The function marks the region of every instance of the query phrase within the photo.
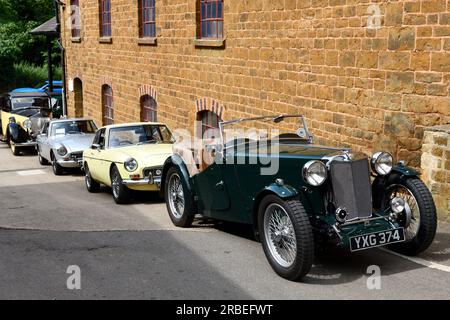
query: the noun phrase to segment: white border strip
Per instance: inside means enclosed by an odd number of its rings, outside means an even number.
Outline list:
[[[448,266],[440,264],[426,260],[420,258],[407,256],[398,253],[382,248],[380,250],[403,258],[405,259],[424,266],[446,272],[450,272],[450,266]]]
[[[38,169],[39,170],[30,170],[20,171],[16,171],[16,174],[22,176],[38,175],[42,175],[46,174],[46,172],[42,170]]]

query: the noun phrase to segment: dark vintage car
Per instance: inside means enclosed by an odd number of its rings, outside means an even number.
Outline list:
[[[209,218],[253,225],[256,237],[261,240],[264,252],[271,266],[280,276],[292,280],[301,280],[311,269],[315,250],[331,243],[353,251],[351,252],[387,245],[392,250],[409,255],[415,255],[427,249],[434,239],[437,222],[435,206],[430,192],[420,179],[417,172],[400,161],[395,165],[392,155],[386,152],[376,152],[371,156],[345,148],[335,148],[316,145],[303,116],[293,115],[276,116],[241,119],[220,123],[220,130],[215,135],[218,139],[212,140],[199,152],[187,146],[175,145],[173,156],[165,162],[162,180],[168,212],[173,223],[180,227],[190,227],[196,214]],[[227,129],[232,126],[240,126],[241,131],[251,134],[240,136]],[[261,128],[269,128],[273,134],[261,132]]]
[[[45,123],[51,119],[52,110],[51,107],[51,99],[47,93],[35,92],[12,92],[0,96],[0,116],[1,130],[0,134],[3,140],[9,144],[14,155],[20,155],[20,148],[30,147],[35,148],[36,144],[36,138]]]

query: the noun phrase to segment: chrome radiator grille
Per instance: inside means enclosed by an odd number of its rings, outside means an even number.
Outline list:
[[[360,159],[362,160],[350,161],[335,161],[331,162],[331,177],[335,203],[337,207],[346,207],[348,214],[347,220],[354,220],[360,218],[369,218],[372,214],[372,199],[371,188],[368,159]]]

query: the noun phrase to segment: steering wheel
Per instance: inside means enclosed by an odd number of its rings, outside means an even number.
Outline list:
[[[120,146],[125,145],[132,145],[133,143],[132,141],[128,140],[122,140],[122,142],[121,140],[119,144]]]

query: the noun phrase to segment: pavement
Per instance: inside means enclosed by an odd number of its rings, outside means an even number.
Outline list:
[[[30,152],[15,158],[6,145],[0,142],[0,299],[254,299],[450,299],[450,224],[441,223],[434,243],[427,252],[413,259],[378,249],[353,254],[339,249],[333,249],[316,258],[312,270],[302,283],[291,282],[281,278],[274,273],[267,262],[260,244],[252,239],[250,230],[247,226],[198,220],[192,229],[175,228],[169,218],[163,201],[151,193],[140,193],[133,204],[121,206],[115,205],[109,189],[105,188],[99,194],[89,194],[85,189],[83,175],[75,170],[62,177],[54,176],[50,167],[40,166],[36,156]],[[67,289],[68,266],[79,266],[81,273],[81,290]],[[367,285],[369,279],[368,266],[377,265],[381,271],[381,289],[369,289]]]

